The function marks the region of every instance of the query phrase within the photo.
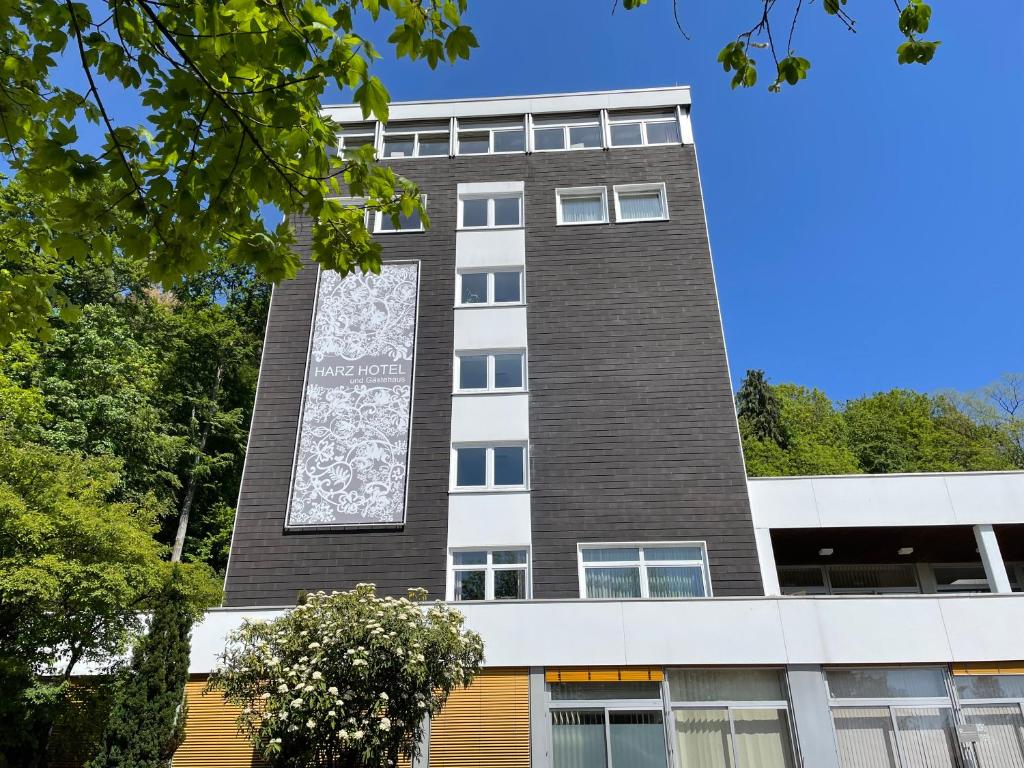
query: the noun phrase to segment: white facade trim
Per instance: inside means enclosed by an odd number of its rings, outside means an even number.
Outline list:
[[[458,604],[470,628],[482,634],[487,666],[620,665],[677,665],[932,664],[1018,660],[1024,635],[1024,595],[1008,595],[779,598],[737,598],[611,601],[569,600]],[[246,619],[271,620],[285,609],[211,609],[193,631],[190,673],[209,673],[223,649],[226,635]]]
[[[1019,524],[1024,523],[1024,472],[981,472],[977,473],[955,473],[829,476],[778,478],[750,478],[747,483],[755,528],[805,528]]]

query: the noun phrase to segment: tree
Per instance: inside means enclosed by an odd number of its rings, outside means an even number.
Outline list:
[[[142,0],[87,3],[70,0],[31,0],[8,4],[0,19],[0,46],[5,56],[0,79],[0,153],[24,191],[46,202],[43,226],[15,228],[10,237],[32,247],[12,249],[0,277],[0,343],[7,343],[18,328],[44,332],[51,310],[68,310],[70,303],[58,284],[60,268],[95,253],[108,259],[117,247],[145,266],[150,281],[165,282],[206,269],[222,245],[232,263],[248,266],[272,281],[293,275],[299,264],[288,223],[269,230],[260,210],[268,206],[313,217],[313,258],[325,267],[342,271],[379,269],[380,247],[366,230],[363,212],[332,199],[340,194],[367,198],[366,206],[393,217],[422,209],[416,185],[374,162],[372,146],[338,155],[334,150],[337,127],[321,111],[321,96],[330,84],[352,91],[365,116],[387,119],[389,94],[369,68],[378,51],[357,29],[391,17],[396,56],[425,60],[430,66],[467,57],[477,41],[461,19],[467,0],[342,0],[182,4]],[[110,108],[114,93],[136,96],[148,127],[121,124]],[[105,142],[98,152],[82,146],[76,124],[81,117],[102,127]],[[86,86],[67,88],[57,68],[78,63]],[[98,180],[103,194],[83,196],[80,189]]]
[[[306,601],[273,622],[247,623],[229,638],[221,670],[211,677],[209,689],[222,691],[227,700],[243,708],[239,724],[257,748],[274,766],[332,768],[379,768],[395,764],[400,755],[416,755],[425,717],[437,715],[453,688],[470,684],[483,659],[483,646],[478,634],[463,629],[463,616],[439,603],[425,611],[417,602],[425,598],[425,590],[410,592],[410,599],[376,596],[373,585],[363,584],[348,592],[309,595]]]
[[[772,389],[762,370],[748,370],[736,398],[738,419],[747,423],[748,432],[758,439],[774,442],[778,447],[785,449],[787,437],[781,421],[779,406]]]
[[[188,679],[191,627],[197,617],[194,606],[190,602],[180,567],[174,567],[167,582],[155,600],[147,634],[136,643],[130,665],[120,677],[99,752],[87,768],[166,768],[175,750],[183,742],[185,721],[185,685]]]
[[[791,15],[783,17],[781,32],[786,35],[784,48],[777,45],[776,38],[781,42],[778,25],[773,36],[772,25],[784,11],[777,8],[775,0],[761,0],[759,14],[755,17],[753,26],[740,33],[734,41],[730,41],[719,53],[718,60],[726,73],[732,72],[731,88],[754,86],[758,81],[757,59],[758,53],[769,53],[775,70],[774,80],[768,86],[769,92],[780,92],[784,83],[792,86],[806,78],[811,65],[809,60],[795,54],[794,39],[803,5],[802,0],[795,3]],[[941,41],[921,39],[929,29],[932,11],[930,5],[922,0],[908,0],[901,6],[898,0],[894,0],[898,30],[903,39],[896,50],[898,64],[916,63],[925,65],[932,60]],[[823,0],[821,7],[825,13],[834,18],[842,28],[850,32],[856,32],[856,21],[847,10],[847,0]],[[681,20],[678,0],[672,0],[673,19],[681,34],[689,39]],[[647,5],[648,0],[622,0],[625,10],[632,10]]]
[[[975,422],[995,428],[1003,435],[1010,450],[1012,464],[1019,469],[1024,469],[1024,373],[1006,373],[993,383],[974,391],[963,394],[949,392],[945,394],[958,408],[969,415]]]

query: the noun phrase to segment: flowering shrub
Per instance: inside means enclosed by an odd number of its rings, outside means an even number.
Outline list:
[[[481,666],[483,643],[476,633],[463,629],[463,615],[438,603],[426,610],[416,603],[427,596],[424,590],[410,592],[409,598],[377,597],[374,585],[360,584],[353,591],[310,594],[305,602],[272,622],[248,622],[229,636],[221,667],[211,678],[208,689],[222,691],[225,699],[241,707],[239,726],[272,765],[332,768],[376,768],[395,764],[400,754],[411,757],[417,752],[425,715],[437,715],[453,688],[468,685]]]

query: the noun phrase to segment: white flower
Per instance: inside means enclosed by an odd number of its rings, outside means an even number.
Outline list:
[[[356,740],[362,739],[364,735],[364,731],[360,730],[356,730],[352,735],[352,738]]]
[[[303,698],[295,698],[291,703],[291,708],[300,708],[303,704]]]
[[[288,717],[288,713],[286,710],[282,710],[279,714],[279,719],[283,721],[287,719]]]
[[[279,658],[275,656],[276,657],[272,657],[268,660],[268,664],[271,666],[277,666],[280,662]]]
[[[282,743],[282,739],[279,737],[277,737],[270,740],[270,743],[277,744],[278,744]]]
[[[318,680],[322,678],[322,673],[318,671],[314,671],[312,674],[312,678],[315,680]]]
[[[355,666],[366,666],[368,662],[364,659],[354,659],[352,663],[354,667]]]
[[[261,699],[269,699],[271,695],[269,692],[265,692],[261,695]]]
[[[330,717],[336,717],[336,711],[332,709],[333,710],[329,710],[327,714]]]
[[[331,695],[336,696],[338,695],[338,691],[337,687],[333,686],[332,686],[328,688],[328,693]]]
[[[391,722],[389,718],[385,717],[380,720],[379,726],[380,730],[385,731],[389,731],[391,726]]]
[[[313,719],[309,719],[306,723],[307,728],[312,729],[316,728],[316,723]]]
[[[287,693],[289,689],[287,684],[282,683],[282,684],[278,686],[278,689],[277,689],[279,693]]]
[[[319,642],[314,641],[308,645],[308,649],[310,650],[314,650],[321,647]]]
[[[379,694],[379,698],[384,701],[388,701],[389,697],[387,693],[386,692],[382,692]]]

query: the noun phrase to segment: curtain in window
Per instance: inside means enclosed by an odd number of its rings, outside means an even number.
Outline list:
[[[942,670],[938,668],[903,667],[899,668],[866,668],[835,670],[828,670],[827,676],[830,693],[834,698],[871,698],[880,699],[913,697],[918,698],[932,697],[945,698],[947,694]]]
[[[609,733],[612,768],[666,768],[666,748],[662,716],[661,712],[645,711],[641,712],[609,712]]]
[[[833,708],[833,717],[841,768],[899,768],[896,745],[889,710],[884,707],[877,708]]]
[[[794,768],[786,714],[784,710],[770,709],[734,709],[732,713],[735,731],[737,756],[741,768]]]
[[[980,768],[1024,768],[1024,718],[1018,704],[1004,705],[966,706],[963,710],[967,723],[985,725],[989,740],[977,744],[976,749]]]
[[[604,221],[604,208],[602,196],[598,195],[590,197],[563,197],[561,202],[562,208],[562,220],[566,223],[576,223],[599,222]]]
[[[552,710],[552,730],[553,768],[606,768],[606,755],[603,711]]]
[[[780,701],[784,699],[779,670],[775,669],[671,669],[667,671],[671,699],[676,702],[726,701]]]
[[[641,596],[640,587],[640,576],[638,567],[621,568],[588,568],[586,570],[586,585],[588,598],[637,598]]]
[[[664,217],[664,213],[660,194],[656,192],[646,192],[642,193],[619,194],[619,207],[622,220],[652,219]]]
[[[906,760],[905,768],[957,768],[951,709],[940,708],[900,708],[895,710],[899,736]]]
[[[703,768],[735,768],[730,742],[730,730],[727,709],[681,709],[674,712],[678,768],[689,768],[694,765]]]
[[[702,571],[699,567],[647,567],[649,596],[654,598],[703,597],[705,593]]]

